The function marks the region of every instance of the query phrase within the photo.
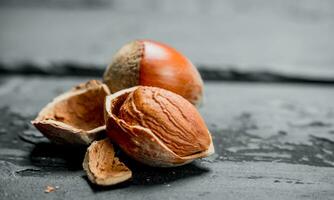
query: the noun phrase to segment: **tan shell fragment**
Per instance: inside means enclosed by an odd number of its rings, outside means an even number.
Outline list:
[[[105,107],[106,111],[105,116],[108,136],[121,147],[122,150],[134,159],[151,166],[168,167],[183,165],[196,159],[206,157],[214,152],[211,136],[202,118],[194,106],[181,96],[169,91],[159,88],[142,86],[138,86],[117,92],[106,97]]]
[[[113,146],[109,140],[110,139],[103,139],[105,140],[95,141],[91,144],[87,150],[83,163],[83,167],[86,172],[88,177],[90,181],[98,185],[107,186],[114,185],[126,181],[132,177],[132,173],[130,169],[126,166],[115,156],[115,152]]]
[[[103,109],[104,111],[104,100],[106,95],[110,94],[108,87],[100,82],[95,80],[92,80],[75,87],[69,91],[57,97],[50,103],[41,110],[36,119],[32,121],[32,124],[45,136],[53,142],[63,144],[67,143],[70,144],[89,144],[97,138],[99,138],[105,129]]]

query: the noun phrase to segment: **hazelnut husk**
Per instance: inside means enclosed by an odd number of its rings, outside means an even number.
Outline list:
[[[155,87],[139,86],[120,91],[106,97],[105,106],[105,115],[107,135],[111,138],[111,140],[117,143],[124,152],[134,159],[151,166],[168,167],[183,165],[196,159],[205,157],[213,153],[214,149],[211,136],[204,121],[194,106],[181,96],[170,91]]]
[[[126,181],[132,177],[132,173],[130,169],[115,156],[115,151],[113,146],[109,139],[104,139],[99,141],[95,141],[91,144],[87,150],[83,163],[83,167],[86,172],[88,177],[90,181],[98,185],[104,186],[108,186],[117,184]]]
[[[175,49],[165,44],[149,40],[136,40],[123,46],[113,57],[112,61],[106,69],[102,80],[108,85],[112,93],[138,85],[159,87],[169,90],[182,96],[193,104],[195,105],[199,105],[202,99],[203,91],[203,82],[196,68],[188,58]]]
[[[73,88],[69,91],[57,97],[50,103],[45,106],[40,112],[36,118],[32,123],[43,135],[53,142],[63,144],[88,144],[102,136],[105,129],[104,116],[104,100],[106,95],[110,94],[108,87],[99,81],[93,80],[79,85]]]

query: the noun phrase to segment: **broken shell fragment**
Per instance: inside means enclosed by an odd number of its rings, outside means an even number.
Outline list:
[[[115,156],[115,152],[112,143],[107,139],[103,139],[105,140],[95,141],[91,144],[87,150],[83,163],[83,167],[86,172],[88,177],[90,181],[98,185],[107,186],[114,185],[125,181],[131,178],[132,174],[131,170],[116,157]]]
[[[121,149],[131,157],[136,160],[151,166],[168,167],[183,165],[196,159],[205,157],[213,153],[214,149],[211,136],[206,126],[204,121],[194,106],[184,98],[170,91],[155,87],[139,86],[119,91],[106,97],[105,106],[105,114],[107,135],[115,142],[119,145]]]
[[[108,87],[100,82],[95,80],[92,80],[75,87],[69,91],[57,97],[50,103],[41,110],[36,119],[31,122],[42,134],[55,143],[66,144],[88,144],[100,137],[105,129],[104,116],[103,112],[104,108],[104,100],[106,95],[110,94]]]

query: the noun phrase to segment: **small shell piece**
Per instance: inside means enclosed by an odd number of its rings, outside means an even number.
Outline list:
[[[52,102],[48,104],[41,110],[36,119],[32,121],[32,124],[45,136],[53,142],[63,144],[88,144],[100,137],[105,129],[103,109],[104,111],[104,100],[106,95],[110,94],[108,87],[100,82],[95,80],[92,80],[75,87],[69,91],[55,98]]]
[[[105,140],[95,141],[91,144],[87,150],[83,163],[83,167],[86,172],[88,177],[90,181],[98,185],[107,186],[114,185],[125,181],[131,178],[132,174],[131,170],[115,156],[115,152],[112,143],[107,139],[103,139]]]
[[[108,136],[119,145],[122,150],[134,159],[148,165],[162,167],[170,167],[183,165],[192,161],[195,159],[205,157],[213,153],[214,149],[211,136],[202,118],[194,106],[181,96],[170,91],[155,87],[139,86],[120,91],[106,97],[105,106],[106,111],[105,116]]]

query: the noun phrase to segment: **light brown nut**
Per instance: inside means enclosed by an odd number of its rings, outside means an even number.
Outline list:
[[[95,80],[92,80],[75,87],[69,91],[57,97],[50,103],[43,108],[35,119],[31,123],[50,140],[56,143],[65,144],[65,143],[72,144],[88,144],[100,137],[105,129],[104,116],[104,100],[106,95],[110,94],[108,87],[100,82]]]
[[[169,167],[182,165],[190,162],[195,159],[205,157],[213,153],[214,149],[211,136],[206,126],[204,121],[194,106],[182,97],[174,93],[160,88],[152,87],[139,86],[117,92],[106,97],[105,108],[106,109],[105,116],[108,136],[121,147],[122,150],[134,159],[151,166]]]
[[[148,40],[136,40],[123,46],[113,57],[112,61],[106,69],[103,78],[104,82],[106,83],[113,93],[118,91],[124,89],[139,85],[159,87],[169,90],[182,96],[195,105],[197,105],[201,102],[203,91],[203,82],[200,75],[195,67],[190,60],[177,50],[165,44],[159,42]]]
[[[83,163],[83,167],[87,174],[89,180],[95,184],[104,186],[108,186],[117,184],[125,181],[131,178],[132,174],[131,170],[115,156],[115,152],[112,144],[109,139],[103,139],[105,140],[95,141],[91,144],[87,150]]]

